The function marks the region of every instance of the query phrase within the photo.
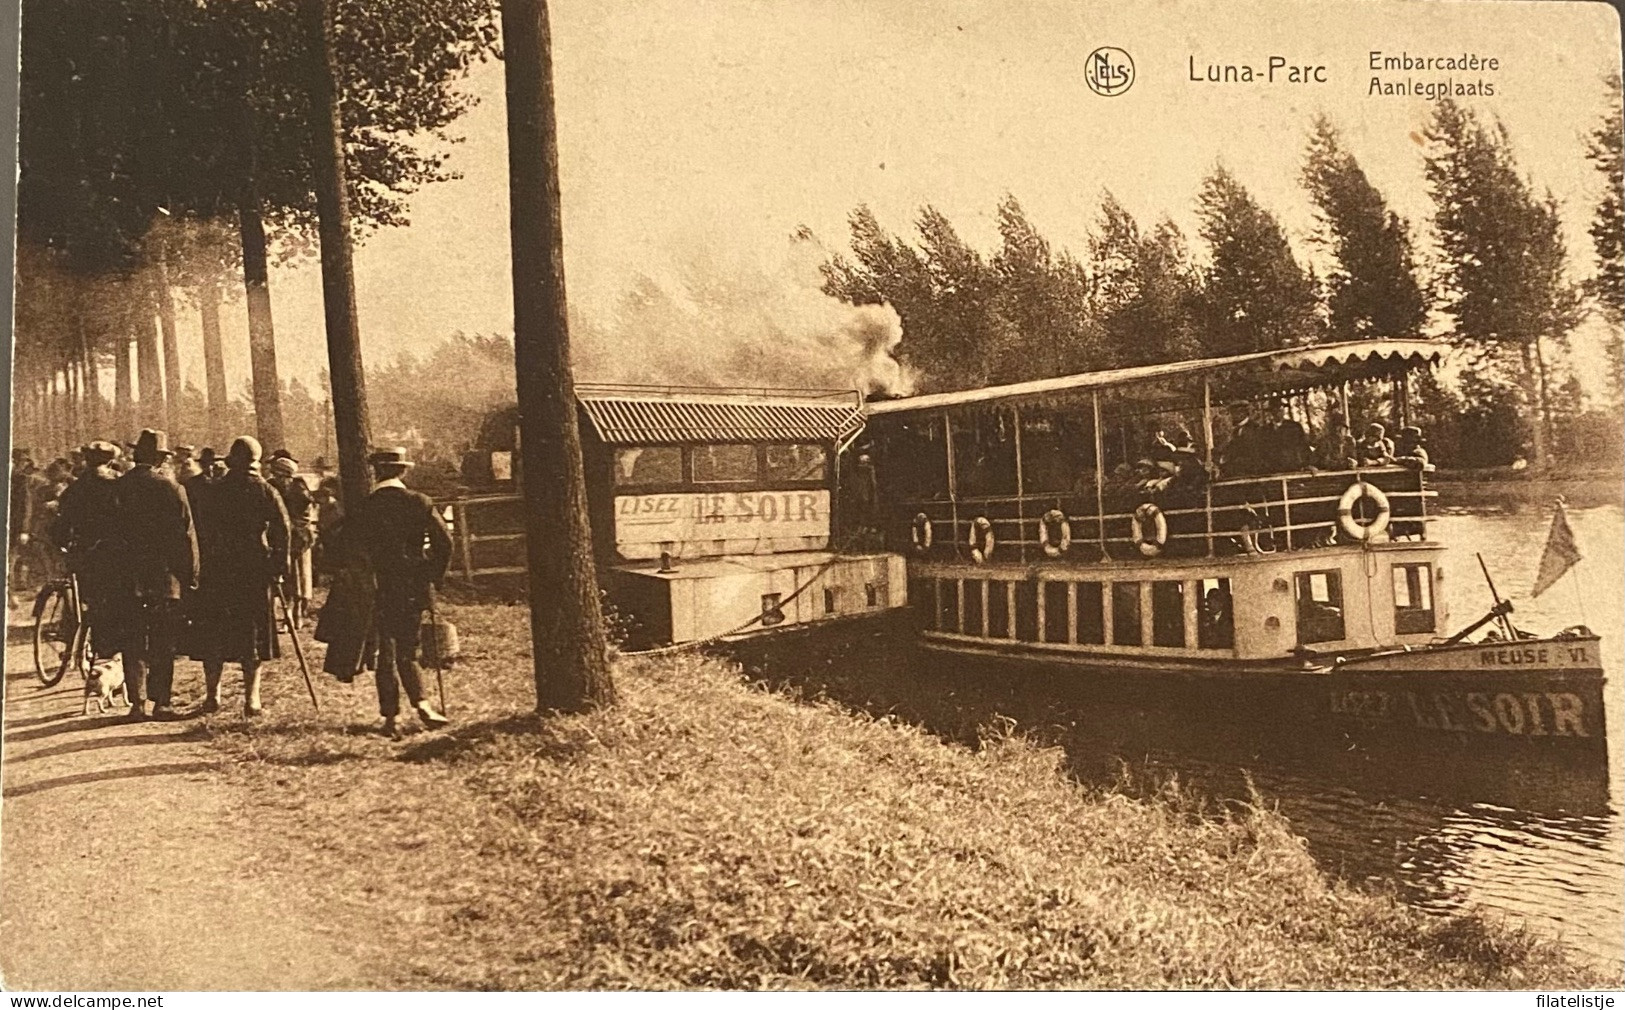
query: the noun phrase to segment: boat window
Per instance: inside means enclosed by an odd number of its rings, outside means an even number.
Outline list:
[[[1033,581],[1020,581],[1015,584],[1016,620],[1016,633],[1014,637],[1022,641],[1033,642],[1038,640],[1037,608],[1038,604],[1038,587]]]
[[[821,482],[826,479],[827,467],[827,455],[824,447],[817,444],[793,444],[789,445],[769,445],[764,448],[765,478],[771,481],[798,481]]]
[[[1078,582],[1076,586],[1077,610],[1077,642],[1081,644],[1091,644],[1097,645],[1105,643],[1103,616],[1103,585],[1098,582]]]
[[[959,600],[960,582],[954,579],[943,579],[938,581],[938,604],[937,627],[941,632],[959,632]]]
[[[987,587],[984,580],[968,580],[964,583],[963,632],[969,635],[981,636],[985,635],[984,626],[984,595]]]
[[[641,485],[667,485],[683,483],[681,448],[675,447],[634,447],[617,449],[615,453],[615,483],[617,487]]]
[[[1436,626],[1431,587],[1432,579],[1432,564],[1393,565],[1392,571],[1395,606],[1395,631],[1400,634],[1422,634],[1435,632]]]
[[[1198,631],[1198,647],[1205,649],[1230,649],[1234,647],[1234,621],[1229,578],[1205,579],[1200,584],[1202,592]]]
[[[1068,584],[1064,582],[1052,582],[1043,582],[1045,620],[1044,627],[1044,642],[1062,644],[1070,642],[1068,595]]]
[[[697,446],[692,451],[694,481],[700,483],[741,483],[758,481],[760,477],[756,446],[747,444],[714,444]]]
[[[1010,638],[1010,619],[1008,597],[1008,581],[992,580],[987,583],[987,636],[993,638]]]
[[[1336,571],[1298,572],[1295,581],[1298,640],[1300,645],[1343,640],[1346,636],[1340,573]]]
[[[1136,582],[1113,582],[1112,587],[1112,643],[1118,645],[1142,645],[1141,629],[1140,584]]]
[[[1181,581],[1155,581],[1151,585],[1153,637],[1153,646],[1179,648],[1184,646],[1185,623],[1184,618],[1184,587]]]

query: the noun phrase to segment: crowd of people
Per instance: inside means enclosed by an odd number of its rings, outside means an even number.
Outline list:
[[[375,667],[384,732],[396,734],[402,689],[422,724],[434,729],[448,722],[426,699],[418,667],[420,625],[450,561],[451,537],[429,498],[406,488],[401,479],[412,465],[402,449],[380,450],[369,457],[376,484],[355,515],[346,517],[337,478],[319,474],[314,490],[293,455],[282,449],[263,459],[261,445],[249,435],[235,439],[222,458],[212,448],[169,447],[165,432],[148,429],[126,447],[96,440],[40,468],[27,449],[13,449],[10,491],[11,589],[25,589],[69,572],[77,582],[82,619],[89,622],[91,663],[121,658],[130,720],[178,718],[173,691],[177,657],[201,662],[205,691],[196,715],[218,712],[225,665],[241,667],[243,713],[250,718],[262,713],[262,664],[281,656],[280,634],[298,634],[307,622],[321,569],[335,586],[315,635],[331,645],[323,668],[347,682],[368,665]]]
[[[1254,404],[1218,455],[1213,469],[1206,465],[1190,432],[1179,424],[1157,430],[1150,451],[1137,465],[1140,489],[1178,499],[1183,491],[1198,492],[1209,480],[1249,478],[1333,469],[1399,465],[1425,471],[1431,466],[1420,427],[1401,426],[1397,439],[1386,438],[1386,425],[1376,421],[1367,425],[1363,438],[1354,439],[1345,425],[1337,423],[1326,446],[1316,448],[1303,425],[1290,417],[1281,403]]]

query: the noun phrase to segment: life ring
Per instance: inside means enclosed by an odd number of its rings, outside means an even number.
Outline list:
[[[1158,556],[1167,542],[1168,530],[1166,518],[1161,509],[1155,504],[1148,502],[1137,507],[1131,516],[1132,535],[1141,554],[1147,557]]]
[[[1039,541],[1045,555],[1051,557],[1059,557],[1069,550],[1072,540],[1072,532],[1069,521],[1065,513],[1058,509],[1052,509],[1045,513],[1039,522]],[[1052,526],[1057,530],[1055,536],[1050,535]]]
[[[918,553],[926,553],[930,548],[933,541],[933,529],[931,521],[925,513],[921,512],[916,515],[912,521],[911,528],[911,537],[914,550]]]
[[[971,524],[968,542],[973,560],[978,564],[986,563],[991,557],[996,545],[996,539],[993,532],[991,521],[985,517],[978,516]]]
[[[1360,542],[1372,540],[1387,529],[1390,519],[1390,503],[1384,492],[1376,485],[1360,480],[1349,486],[1339,501],[1338,508],[1339,525],[1352,540]],[[1362,524],[1354,515],[1354,506],[1363,498],[1369,499],[1376,504],[1377,515],[1369,524]]]

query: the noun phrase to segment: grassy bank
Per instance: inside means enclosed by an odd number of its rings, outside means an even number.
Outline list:
[[[620,662],[621,705],[589,716],[541,720],[524,712],[532,696],[521,609],[470,605],[455,610],[468,654],[448,684],[454,731],[390,741],[371,734],[372,686],[323,684],[324,713],[312,715],[291,669],[278,674],[267,719],[252,725],[230,717],[198,725],[196,734],[242,759],[243,826],[261,843],[265,864],[290,885],[316,890],[340,932],[359,938],[381,984],[451,988],[944,987],[1574,988],[1603,981],[1532,938],[1472,919],[1436,920],[1326,881],[1283,820],[1258,805],[1204,818],[1172,792],[1150,801],[1083,789],[1065,775],[1057,752],[992,732],[977,749],[953,745],[911,726],[750,686],[729,665],[694,657]]]

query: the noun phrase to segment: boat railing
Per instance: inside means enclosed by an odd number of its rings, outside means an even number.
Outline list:
[[[1047,558],[1142,559],[1161,555],[1191,557],[1306,550],[1363,540],[1427,540],[1431,498],[1423,472],[1402,465],[1330,471],[1310,471],[1214,481],[1195,488],[1147,484],[1064,492],[902,500],[888,507],[885,534],[889,547],[918,556],[987,560],[986,539],[991,532],[994,557],[1034,561]]]

